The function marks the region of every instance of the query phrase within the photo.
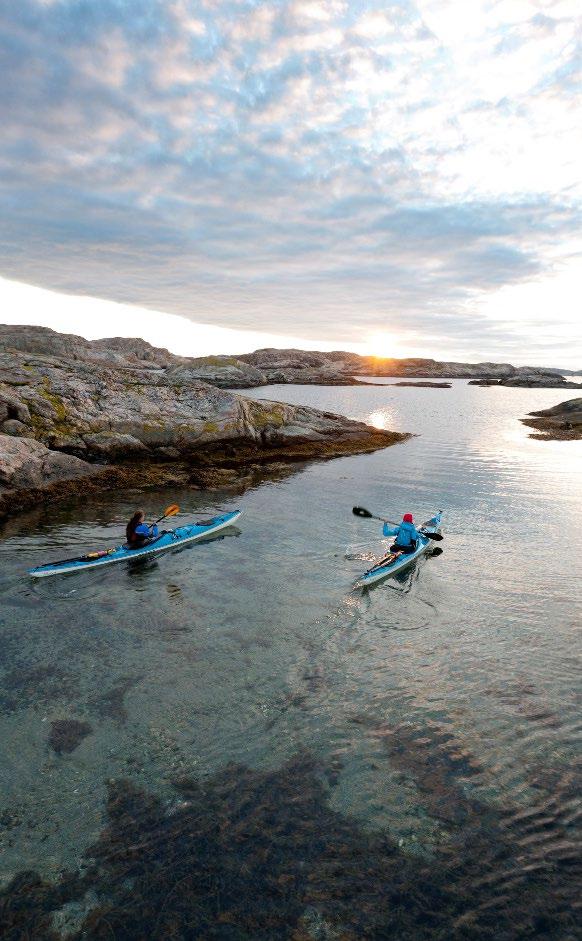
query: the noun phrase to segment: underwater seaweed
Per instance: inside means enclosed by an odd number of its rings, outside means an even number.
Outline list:
[[[19,875],[0,897],[0,911],[7,941],[37,938],[56,941],[52,917],[63,905],[91,891],[98,900],[72,938],[76,941],[187,941],[194,938],[239,941],[398,939],[417,941],[552,939],[575,941],[580,863],[572,852],[524,863],[516,834],[529,818],[522,821],[463,796],[460,781],[473,772],[469,756],[458,755],[458,744],[438,731],[403,725],[381,729],[392,755],[413,774],[432,812],[439,814],[454,831],[454,838],[431,860],[407,854],[388,833],[367,833],[355,819],[329,808],[329,796],[338,770],[302,752],[275,771],[257,771],[233,763],[203,782],[186,777],[173,781],[176,797],[170,805],[127,780],[110,782],[107,807],[108,825],[88,852],[83,875],[66,874],[52,887],[30,872]],[[455,801],[461,813],[449,812]]]

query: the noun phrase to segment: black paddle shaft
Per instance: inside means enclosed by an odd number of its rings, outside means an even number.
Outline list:
[[[380,521],[394,525],[399,525],[399,523],[384,518],[373,514],[369,511],[362,507],[353,507],[352,513],[362,518],[376,519]]]
[[[363,507],[353,507],[352,512],[359,517],[364,518],[374,519],[397,526],[401,524],[394,521],[388,520],[373,514]],[[421,528],[419,531],[427,538],[434,541],[442,541],[443,537],[442,534],[428,532]]]

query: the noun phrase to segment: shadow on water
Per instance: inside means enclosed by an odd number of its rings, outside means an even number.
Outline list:
[[[342,769],[302,751],[275,771],[255,771],[235,763],[203,781],[185,777],[174,781],[175,799],[164,802],[125,779],[109,783],[106,826],[77,873],[64,873],[56,884],[48,884],[33,872],[21,872],[0,896],[3,938],[13,941],[29,938],[105,941],[111,939],[281,939],[308,941],[315,939],[491,939],[546,938],[573,941],[578,936],[574,917],[580,872],[573,841],[556,808],[574,795],[575,784],[565,771],[546,782],[542,773],[530,782],[540,799],[528,813],[492,808],[466,795],[465,785],[480,769],[472,755],[460,752],[450,736],[428,725],[371,723],[368,733],[380,739],[392,764],[413,779],[428,814],[440,823],[444,839],[433,860],[407,854],[389,832],[367,833],[354,819],[330,808],[329,800]],[[546,850],[531,838],[550,818],[561,839]]]

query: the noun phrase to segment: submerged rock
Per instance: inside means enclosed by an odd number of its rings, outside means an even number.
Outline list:
[[[530,435],[530,437],[545,440],[573,440],[582,439],[582,398],[575,398],[561,403],[550,408],[529,413],[530,417],[520,420],[525,424],[535,429],[540,433]]]
[[[92,726],[87,722],[81,721],[74,719],[55,720],[51,724],[51,729],[49,737],[49,745],[57,754],[70,753],[74,751],[83,739],[93,732]]]
[[[129,778],[109,781],[105,825],[97,840],[88,848],[77,871],[62,871],[53,883],[28,870],[19,873],[0,894],[4,938],[62,941],[61,926],[72,927],[71,941],[203,939],[285,941],[404,939],[411,941],[512,941],[519,939],[575,938],[573,915],[579,900],[579,867],[574,833],[558,812],[548,818],[548,807],[576,806],[576,777],[559,766],[546,784],[533,771],[528,781],[534,796],[531,810],[479,799],[477,787],[485,772],[477,760],[448,730],[411,721],[394,726],[372,720],[362,731],[377,740],[377,750],[402,776],[407,795],[413,789],[420,817],[432,822],[435,835],[430,856],[410,851],[391,825],[376,830],[333,805],[333,765],[302,752],[275,769],[259,770],[233,764],[201,779],[181,775],[172,782],[175,796],[169,803]],[[543,838],[532,841],[532,827],[543,828]]]

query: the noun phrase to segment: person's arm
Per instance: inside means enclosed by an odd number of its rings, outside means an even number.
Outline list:
[[[383,528],[383,536],[387,537],[391,536],[395,536],[398,532],[399,526],[394,527],[385,522]]]
[[[149,528],[150,533],[152,537],[157,537],[159,534],[158,526],[154,522]]]

